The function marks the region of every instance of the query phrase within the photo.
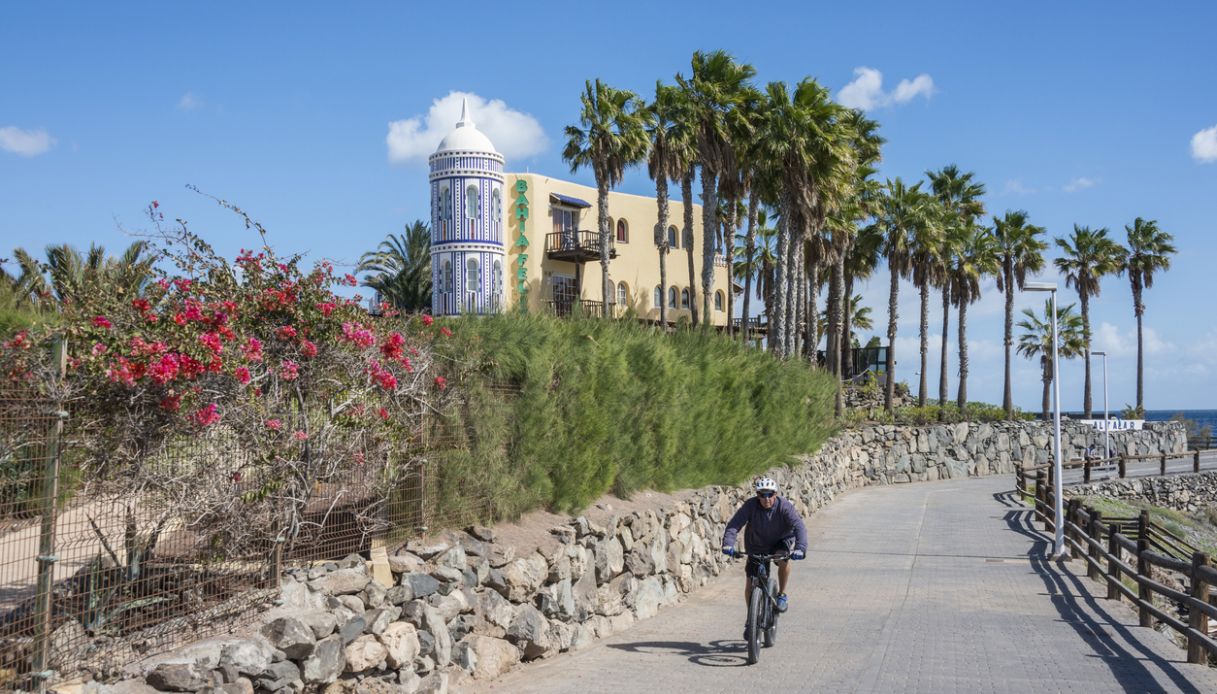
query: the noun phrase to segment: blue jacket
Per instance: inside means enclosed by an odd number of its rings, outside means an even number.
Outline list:
[[[758,498],[754,497],[745,502],[728,523],[722,543],[722,547],[734,547],[738,533],[746,524],[745,543],[746,551],[762,553],[769,552],[785,539],[793,536],[796,540],[796,549],[806,552],[808,544],[807,532],[803,521],[791,503],[779,496],[772,508],[768,510],[762,508]]]

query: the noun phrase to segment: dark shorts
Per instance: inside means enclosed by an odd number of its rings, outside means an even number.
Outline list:
[[[793,549],[796,543],[796,538],[790,537],[780,541],[763,553],[770,554],[785,551],[789,552]],[[745,568],[746,576],[750,578],[756,577],[761,562],[749,557],[746,563]]]

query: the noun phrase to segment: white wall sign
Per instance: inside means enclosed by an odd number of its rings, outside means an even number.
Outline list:
[[[1100,431],[1108,430],[1115,431],[1141,430],[1145,420],[1129,420],[1113,417],[1108,420],[1099,419],[1079,420],[1081,423],[1089,425]]]

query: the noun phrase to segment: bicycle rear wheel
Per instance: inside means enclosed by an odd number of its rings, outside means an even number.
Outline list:
[[[763,590],[757,586],[752,589],[750,597],[747,621],[747,664],[752,665],[758,663],[760,648],[761,634],[764,624],[762,619],[764,607],[764,597]]]

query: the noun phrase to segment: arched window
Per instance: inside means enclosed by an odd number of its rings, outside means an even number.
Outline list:
[[[609,279],[607,286],[607,295],[609,304],[615,303],[616,299],[616,285]]]
[[[687,288],[681,290],[681,309],[690,309],[690,300],[689,291]]]
[[[677,288],[673,286],[668,288],[668,304],[669,308],[676,309],[677,307]]]
[[[675,225],[668,227],[668,244],[670,248],[679,248],[678,238],[679,234]]]
[[[716,311],[724,311],[724,301],[723,292],[720,290],[715,292],[715,297],[714,302]]]
[[[629,301],[628,285],[624,282],[620,282],[617,287],[617,303],[622,306],[628,305]]]
[[[445,260],[443,264],[443,275],[441,287],[441,292],[450,292],[454,290],[453,281],[453,270],[451,261]]]
[[[653,304],[654,308],[660,308],[662,304],[663,300],[662,288],[660,286],[656,286],[654,291]]]
[[[475,220],[479,218],[480,214],[480,203],[479,199],[478,188],[476,184],[469,184],[466,189],[465,209],[467,218],[471,220]]]
[[[468,258],[467,263],[466,290],[470,292],[475,292],[479,290],[480,286],[480,268],[477,258]]]
[[[496,259],[493,266],[493,274],[492,278],[493,290],[493,306],[497,309],[500,304],[503,287],[502,269],[501,262]]]
[[[493,222],[497,225],[502,224],[502,195],[500,190],[496,187],[493,191],[492,196],[492,206]]]
[[[618,219],[616,227],[616,241],[619,243],[628,243],[628,224],[625,219]]]

